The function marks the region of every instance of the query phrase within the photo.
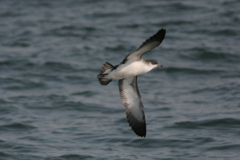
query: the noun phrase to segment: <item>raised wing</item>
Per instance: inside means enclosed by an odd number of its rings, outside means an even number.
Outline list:
[[[132,129],[138,136],[145,137],[146,135],[146,126],[144,110],[142,103],[140,94],[138,89],[137,82],[137,76],[133,77],[119,80],[118,84],[121,98],[126,110],[126,116],[128,120],[128,122]]]
[[[144,42],[135,52],[133,52],[126,56],[122,63],[124,63],[129,60],[135,61],[140,59],[143,54],[155,48],[160,45],[163,40],[165,36],[166,30],[164,29],[159,30],[156,34],[155,34]]]

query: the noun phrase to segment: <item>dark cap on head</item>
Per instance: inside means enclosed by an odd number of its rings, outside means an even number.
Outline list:
[[[157,61],[153,60],[144,60],[148,63],[150,63],[154,65],[154,64],[158,64]]]

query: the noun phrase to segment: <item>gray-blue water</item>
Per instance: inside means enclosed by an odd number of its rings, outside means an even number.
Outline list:
[[[240,18],[240,0],[172,1],[165,0],[135,1],[116,1],[106,0],[100,1],[86,0],[76,1],[72,0],[64,1],[38,1],[0,0],[0,133],[0,160],[44,160],[117,159],[217,159],[232,160],[239,159],[240,153]],[[164,41],[159,47],[144,55],[143,59],[153,59],[166,68],[159,68],[138,77],[138,84],[145,110],[147,125],[147,138],[140,138],[132,131],[127,122],[124,107],[121,101],[116,80],[105,86],[100,85],[96,77],[105,61],[117,66],[127,54],[137,49],[144,41],[162,28],[167,30]]]

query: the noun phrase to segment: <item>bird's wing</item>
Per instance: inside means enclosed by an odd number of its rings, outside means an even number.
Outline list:
[[[166,30],[164,29],[159,30],[156,34],[155,34],[144,42],[143,43],[135,52],[133,52],[126,56],[122,63],[124,63],[129,60],[131,61],[135,61],[140,59],[143,54],[151,50],[160,45],[163,40],[165,36]]]
[[[137,82],[137,76],[133,77],[119,80],[118,84],[121,98],[126,110],[126,115],[129,124],[133,130],[138,136],[145,137],[146,135],[146,126],[144,110],[142,103],[140,94],[138,89]]]

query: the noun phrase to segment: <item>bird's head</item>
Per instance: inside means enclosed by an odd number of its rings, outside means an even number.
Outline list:
[[[157,67],[165,67],[163,65],[159,65],[155,60],[145,60],[150,68],[151,68],[151,70]]]

